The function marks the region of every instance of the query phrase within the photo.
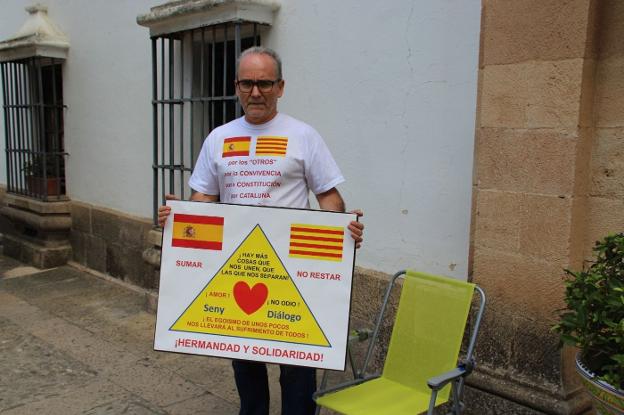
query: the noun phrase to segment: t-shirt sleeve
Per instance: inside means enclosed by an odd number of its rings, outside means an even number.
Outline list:
[[[218,178],[213,159],[214,155],[211,147],[212,141],[216,139],[211,133],[205,140],[204,142],[192,174],[189,180],[189,186],[194,190],[209,195],[219,195],[220,192]]]
[[[306,157],[305,168],[305,174],[308,186],[315,195],[325,192],[345,181],[345,180],[338,166],[321,136],[310,126],[308,134],[308,153]]]

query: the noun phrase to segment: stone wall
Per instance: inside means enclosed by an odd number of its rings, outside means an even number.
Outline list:
[[[479,95],[476,141],[472,249],[472,279],[486,289],[490,301],[477,354],[482,364],[470,383],[473,395],[489,397],[489,406],[484,402],[483,413],[534,413],[567,414],[583,413],[589,406],[572,369],[573,350],[559,348],[558,337],[550,331],[563,304],[563,268],[580,268],[590,252],[591,243],[608,231],[622,230],[624,183],[622,127],[624,100],[624,77],[621,39],[624,3],[617,1],[574,0],[565,2],[557,0],[483,0]]]
[[[147,244],[148,234],[152,227],[152,223],[148,219],[131,216],[108,209],[74,201],[71,206],[72,226],[70,239],[73,252],[73,260],[80,264],[95,270],[148,289],[157,288],[159,283],[154,277],[154,271],[152,266],[143,260],[143,252]]]
[[[595,241],[609,233],[624,230],[624,43],[622,39],[624,32],[624,2],[616,0],[605,0],[602,5],[598,49],[598,58],[596,67],[593,121],[595,136],[591,152],[591,180],[588,203],[588,226],[584,253],[587,260],[594,256],[591,249]]]

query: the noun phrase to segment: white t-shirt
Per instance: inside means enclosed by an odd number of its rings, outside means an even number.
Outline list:
[[[192,189],[208,195],[219,195],[221,202],[237,204],[309,208],[309,190],[316,194],[326,192],[344,181],[342,174],[322,138],[312,127],[285,114],[279,113],[266,124],[257,125],[249,123],[242,117],[217,128],[210,133],[204,142],[189,184]]]

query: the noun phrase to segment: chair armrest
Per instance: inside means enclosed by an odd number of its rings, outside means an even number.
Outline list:
[[[432,389],[437,391],[453,380],[469,375],[473,370],[475,365],[474,361],[469,361],[461,364],[457,367],[447,372],[437,376],[430,378],[427,382],[428,386]]]
[[[372,375],[365,377],[356,379],[339,384],[335,385],[330,388],[319,390],[313,393],[313,400],[325,394],[334,392],[347,387],[357,385],[376,378],[380,377],[380,375]]]

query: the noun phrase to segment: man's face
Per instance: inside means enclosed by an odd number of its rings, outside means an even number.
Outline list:
[[[244,92],[239,84],[236,89],[236,93],[245,112],[245,119],[252,124],[261,124],[270,121],[277,113],[277,101],[283,95],[284,85],[284,81],[275,82],[275,83],[269,91],[261,91],[258,85],[253,85],[250,91]],[[242,58],[239,65],[238,81],[277,81],[276,64],[270,56],[263,54],[251,54]]]

